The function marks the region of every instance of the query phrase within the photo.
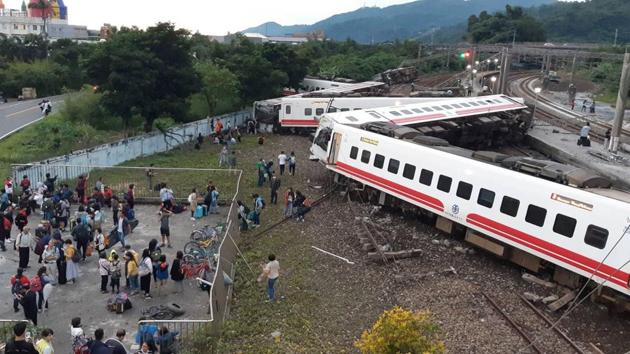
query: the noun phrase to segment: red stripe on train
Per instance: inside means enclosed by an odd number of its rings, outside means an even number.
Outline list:
[[[319,121],[313,120],[315,119],[307,120],[298,120],[284,119],[280,121],[281,126],[282,125],[292,125],[313,126],[317,126],[319,125]]]
[[[361,170],[347,164],[337,161],[337,167],[351,174],[367,180],[384,188],[402,195],[439,211],[443,211],[444,209],[443,203],[437,199],[412,189],[390,181],[386,179]]]
[[[443,118],[447,116],[445,115],[440,113],[438,114],[431,114],[427,115],[417,116],[406,118],[392,119],[391,121],[395,123],[405,123],[415,121],[417,120],[419,122],[431,119],[438,118]]]
[[[503,105],[484,107],[468,109],[460,110],[456,111],[457,114],[465,114],[483,112],[490,112],[495,111],[499,109],[512,108],[526,108],[522,106],[515,104],[503,104]]]
[[[629,274],[616,269],[612,267],[589,258],[551,243],[545,241],[477,214],[470,214],[466,217],[468,222],[501,237],[513,241],[563,262],[597,276],[624,287],[627,286]]]

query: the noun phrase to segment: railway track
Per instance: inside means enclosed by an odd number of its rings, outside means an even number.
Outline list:
[[[523,303],[502,304],[485,292],[481,292],[483,296],[488,302],[506,321],[509,325],[517,331],[527,344],[519,348],[515,348],[514,352],[521,354],[534,352],[539,354],[556,353],[572,353],[585,354],[586,352],[567,336],[562,330],[557,327],[551,329],[553,322],[525,298],[520,295],[520,299]]]
[[[538,95],[536,107],[536,119],[542,120],[550,124],[564,129],[570,132],[578,133],[586,122],[590,122],[592,129],[590,135],[592,139],[602,143],[605,139],[605,132],[609,129],[613,129],[610,124],[591,119],[581,114],[566,110],[564,107],[541,95]],[[523,73],[516,73],[510,76],[510,82],[518,80],[517,90],[510,88],[509,93],[513,95],[521,96],[531,103],[536,101],[536,95],[530,88],[532,82],[538,78],[537,74],[529,72]],[[630,138],[630,131],[624,128],[621,133],[623,137]]]

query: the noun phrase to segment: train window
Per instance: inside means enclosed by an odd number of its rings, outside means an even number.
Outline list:
[[[530,204],[528,207],[525,219],[525,221],[531,224],[541,227],[544,225],[545,218],[547,213],[546,209]]]
[[[398,160],[394,159],[390,159],[389,161],[388,168],[388,172],[395,174],[397,174],[397,173],[399,169],[400,163]]]
[[[493,99],[492,101],[499,104],[504,102],[502,102],[502,101],[497,99]]]
[[[466,103],[461,103],[461,106],[466,107],[470,107],[470,105]]]
[[[553,227],[553,231],[559,234],[570,238],[573,237],[574,232],[576,225],[576,219],[566,216],[562,214],[557,214]]]
[[[340,111],[342,112],[346,112],[350,110],[349,108],[341,108]]]
[[[437,187],[438,189],[439,190],[447,193],[450,192],[452,182],[452,178],[447,176],[441,175],[440,175],[438,179]]]
[[[426,107],[427,108],[423,108],[425,112],[430,112],[434,111],[430,108]]]
[[[403,177],[407,178],[408,179],[413,180],[415,176],[416,168],[414,165],[406,164],[405,165],[403,171]]]
[[[433,109],[437,111],[439,111],[443,110],[443,108],[438,106],[432,106]]]
[[[452,109],[452,107],[448,105],[443,105],[442,107],[446,109]]]
[[[589,245],[600,249],[604,249],[607,241],[608,234],[609,234],[608,230],[594,225],[588,225],[586,233],[584,242]]]
[[[363,110],[360,108],[354,108],[355,111],[359,110]]]
[[[484,101],[479,101],[476,103],[479,103],[481,105],[486,105],[489,104]]]
[[[505,214],[514,217],[517,215],[518,210],[520,203],[520,201],[516,199],[506,196],[504,196],[501,204],[500,211]]]
[[[370,159],[371,153],[371,152],[367,150],[363,150],[362,153],[361,158],[361,162],[368,164]]]
[[[472,193],[473,186],[471,184],[461,181],[460,181],[458,185],[457,191],[456,194],[457,196],[466,200],[469,200]]]
[[[316,87],[316,90],[319,91],[321,89],[318,87]]]
[[[346,116],[346,119],[352,122],[354,122],[358,121],[358,119],[352,116]]]
[[[492,208],[495,196],[495,192],[482,188],[481,188],[478,195],[477,203],[488,208]]]
[[[356,146],[352,146],[350,152],[350,158],[352,159],[356,159],[358,155],[358,148]]]
[[[463,108],[458,104],[452,104],[453,107],[458,108]]]
[[[414,108],[416,109],[412,109],[413,112],[418,113],[422,113],[422,110],[420,109]]]
[[[285,108],[285,113],[287,114],[291,114],[291,106],[289,105],[288,104]]]
[[[379,154],[375,154],[374,165],[376,167],[380,169],[382,169],[384,165],[385,158],[384,156]]]
[[[411,111],[407,110],[401,110],[401,112],[408,115],[412,115],[413,113]]]
[[[312,114],[312,109],[310,108],[305,108],[304,112],[305,116],[311,116]]]
[[[425,185],[430,186],[432,182],[433,174],[433,172],[429,170],[423,169],[422,168],[419,180],[419,182]]]
[[[473,102],[468,103],[472,106],[478,106],[478,104],[474,102]]]
[[[382,117],[378,114],[374,112],[369,112],[369,114],[375,118],[380,118]]]
[[[329,107],[331,108],[328,108],[328,113],[333,113],[337,112],[337,108],[333,107]]]
[[[390,111],[390,115],[391,114],[395,116],[401,116],[401,113],[400,113],[396,111]]]
[[[322,108],[317,108],[315,112],[316,112],[315,114],[316,116],[320,116],[324,114],[324,109]]]

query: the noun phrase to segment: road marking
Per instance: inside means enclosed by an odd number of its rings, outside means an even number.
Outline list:
[[[9,104],[8,103],[0,105],[0,110],[2,110],[14,107],[15,106],[25,103],[26,102],[15,102],[17,103]]]
[[[0,140],[2,140],[12,134],[30,125],[43,119],[46,116],[42,116],[32,121],[13,130],[1,136],[0,135]]]
[[[7,118],[9,118],[15,115],[16,115],[29,111],[33,109],[42,109],[38,106],[33,106],[35,107],[32,107],[25,109],[24,110],[12,113],[5,116]],[[54,101],[50,103],[53,104],[55,104],[63,101]]]

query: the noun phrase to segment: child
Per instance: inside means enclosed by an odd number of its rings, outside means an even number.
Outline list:
[[[112,260],[110,266],[110,273],[111,281],[110,285],[112,290],[112,294],[114,293],[119,294],[120,290],[121,267],[118,254],[112,254]]]
[[[169,269],[168,263],[167,263],[166,259],[166,255],[162,254],[159,259],[159,261],[157,273],[157,279],[159,282],[159,288],[161,289],[165,284],[168,279],[169,275],[168,269]]]

